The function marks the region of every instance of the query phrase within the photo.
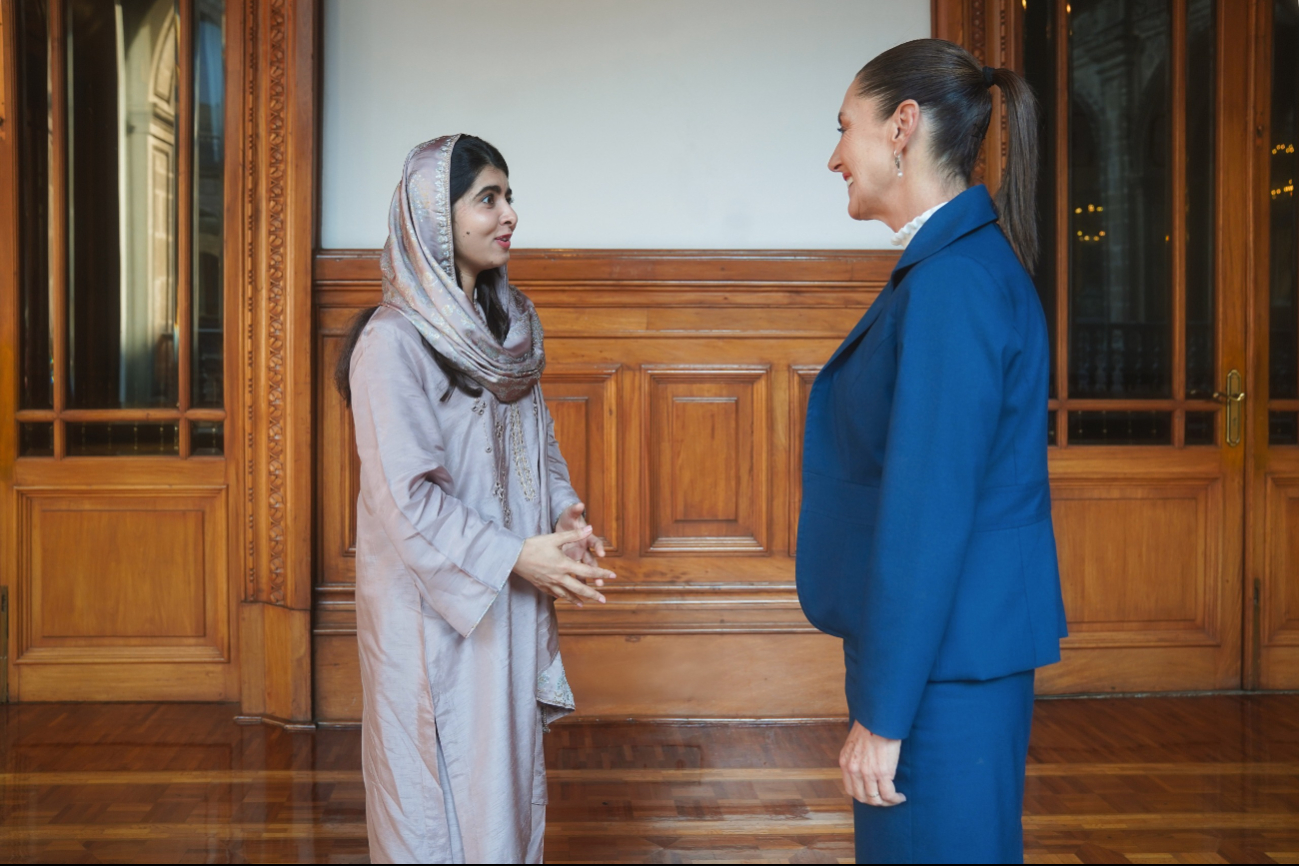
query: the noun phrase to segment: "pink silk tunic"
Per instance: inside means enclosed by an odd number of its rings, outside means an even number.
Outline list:
[[[358,504],[356,602],[363,696],[363,762],[370,852],[373,862],[541,862],[546,796],[542,735],[545,726],[575,707],[559,655],[553,601],[511,571],[526,537],[551,532],[562,510],[577,501],[539,386],[513,404],[502,404],[486,390],[477,399],[457,390],[440,402],[449,384],[409,320],[391,307],[380,307],[362,333],[351,362],[352,407],[361,472]]]

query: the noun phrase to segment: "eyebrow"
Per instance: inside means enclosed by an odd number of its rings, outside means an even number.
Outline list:
[[[489,192],[495,193],[498,195],[502,195],[502,188],[498,185],[486,185],[478,191],[475,196],[476,198],[480,197]],[[506,195],[512,194],[512,189],[504,191]]]

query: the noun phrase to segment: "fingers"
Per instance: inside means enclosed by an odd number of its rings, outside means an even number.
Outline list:
[[[591,538],[590,547],[594,552],[596,557],[603,558],[606,556],[603,540],[598,536]]]
[[[906,797],[896,790],[893,779],[887,778],[882,778],[878,780],[878,789],[880,798],[884,806],[892,806],[899,805],[906,801]]]
[[[584,563],[572,562],[568,570],[569,574],[581,580],[591,581],[602,580],[610,580],[616,578],[616,574],[611,571],[592,565],[588,565]]]
[[[605,597],[596,590],[582,582],[569,577],[564,577],[561,584],[565,590],[575,596],[574,602],[580,606],[582,599],[601,603],[606,603]]]
[[[552,534],[550,538],[557,546],[561,548],[566,545],[578,542],[582,542],[592,534],[593,528],[588,525],[577,529],[558,532]]]

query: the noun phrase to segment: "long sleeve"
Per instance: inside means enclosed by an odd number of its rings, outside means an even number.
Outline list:
[[[571,484],[569,471],[555,435],[553,419],[544,400],[538,395],[541,410],[544,414],[546,441],[544,445],[546,452],[552,529],[565,509],[582,500]]]
[[[351,366],[353,410],[358,450],[362,457],[361,494],[414,579],[424,601],[462,635],[469,636],[507,582],[524,543],[522,538],[483,518],[478,512],[444,490],[453,482],[445,466],[444,447],[436,411],[422,383],[412,353],[423,349],[393,335],[374,333],[358,342]]]
[[[907,738],[953,607],[958,582],[974,528],[976,512],[1002,407],[1008,334],[1012,334],[1010,302],[988,272],[974,260],[948,257],[919,264],[909,276],[898,314],[898,372],[888,430],[875,533],[867,570],[863,624],[857,634],[860,665],[857,689],[849,697],[854,718],[876,734],[895,739]]]

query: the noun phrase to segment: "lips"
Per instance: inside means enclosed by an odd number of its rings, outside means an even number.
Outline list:
[[[504,249],[509,251],[511,244],[512,233],[499,236],[494,239],[494,242],[500,245]]]

